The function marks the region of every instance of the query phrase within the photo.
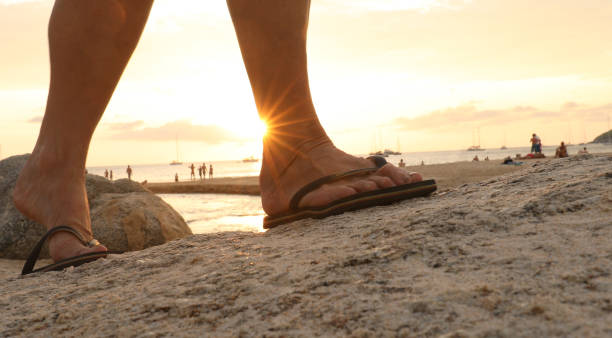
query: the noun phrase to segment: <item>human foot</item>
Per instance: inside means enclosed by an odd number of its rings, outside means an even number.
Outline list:
[[[90,218],[86,192],[84,170],[78,166],[71,166],[70,162],[60,163],[57,156],[44,156],[35,151],[30,157],[21,172],[13,193],[14,206],[24,215],[35,222],[42,224],[48,229],[61,225],[66,225],[76,229],[87,241],[92,239]],[[56,262],[60,260],[88,253],[107,251],[105,247],[101,245],[86,247],[72,234],[64,232],[57,232],[48,241],[51,258]]]
[[[289,201],[297,191],[309,183],[321,177],[357,169],[376,167],[372,161],[350,155],[338,149],[327,138],[322,141],[305,146],[298,150],[300,154],[296,156],[296,151],[290,152],[274,152],[275,156],[265,149],[260,177],[260,184],[263,209],[269,215],[275,215],[289,210]],[[336,200],[362,192],[370,191],[422,181],[421,174],[407,172],[390,164],[386,164],[373,174],[355,177],[325,185],[305,195],[300,202],[299,207],[315,207],[327,205]]]

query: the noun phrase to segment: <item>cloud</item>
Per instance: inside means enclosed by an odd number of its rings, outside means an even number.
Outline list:
[[[11,5],[17,5],[25,3],[38,2],[42,2],[42,0],[0,0],[0,5],[10,6]]]
[[[181,120],[167,123],[158,127],[147,127],[141,128],[145,125],[143,121],[136,121],[124,123],[109,123],[104,126],[112,132],[111,138],[121,140],[173,141],[177,138],[182,141],[189,141],[202,142],[210,144],[217,144],[229,142],[243,142],[245,140],[237,136],[224,128],[214,125],[197,125],[185,120]]]
[[[572,102],[568,102],[560,106],[560,110],[545,110],[530,106],[518,106],[501,109],[478,109],[476,105],[471,103],[465,105],[438,110],[413,118],[397,118],[392,121],[392,125],[399,130],[410,131],[424,130],[437,131],[459,128],[472,128],[481,126],[507,124],[517,121],[529,121],[545,123],[556,120],[573,121],[580,120],[588,122],[596,122],[604,120],[607,113],[612,112],[612,103],[598,106],[591,106]]]
[[[325,4],[335,7],[342,8],[346,10],[358,10],[381,11],[411,11],[428,12],[435,9],[458,10],[471,2],[471,0],[355,0],[351,1],[339,0],[326,0]]]
[[[123,131],[127,130],[129,131],[134,130],[144,125],[144,121],[140,120],[136,121],[121,123],[108,123],[104,125],[109,129],[117,131]]]
[[[42,122],[43,118],[42,114],[41,116],[36,116],[31,118],[26,121],[29,123],[38,123]]]

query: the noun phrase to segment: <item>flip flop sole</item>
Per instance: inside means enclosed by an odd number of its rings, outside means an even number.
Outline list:
[[[268,216],[264,218],[264,228],[269,229],[284,224],[298,220],[308,218],[314,218],[319,219],[347,212],[375,206],[387,205],[393,203],[412,198],[426,196],[438,189],[434,180],[427,180],[425,181],[362,193],[357,194],[336,201],[326,206],[315,208],[304,208],[274,216]]]
[[[102,252],[98,252],[90,253],[69,258],[59,261],[53,264],[48,265],[32,271],[32,273],[39,272],[59,271],[72,266],[75,267],[88,263],[92,262],[101,258],[104,258],[113,252],[107,251]]]

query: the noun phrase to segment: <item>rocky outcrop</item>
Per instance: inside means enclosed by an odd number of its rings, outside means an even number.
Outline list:
[[[612,130],[610,130],[608,131],[603,133],[595,138],[591,143],[612,143]]]
[[[200,234],[141,251],[117,255],[65,271],[18,276],[18,271],[0,280],[0,337],[78,336],[303,337],[610,337],[612,326],[612,156],[587,155],[529,163],[519,171],[440,191],[428,197],[343,214],[319,220],[304,219],[259,233],[231,232]]]
[[[95,237],[112,251],[130,251],[139,250],[190,235],[191,231],[182,217],[165,202],[135,182],[124,179],[112,182],[96,175],[87,175],[86,184],[91,212],[92,228]],[[20,171],[29,155],[22,155],[8,158],[0,162],[0,258],[26,258],[30,250],[46,231],[44,227],[23,217],[14,206],[12,200],[12,191]]]

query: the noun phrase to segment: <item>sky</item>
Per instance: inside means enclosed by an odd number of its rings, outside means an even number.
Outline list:
[[[319,118],[338,147],[356,155],[386,148],[407,152],[464,149],[479,142],[482,148],[528,146],[531,133],[539,133],[545,145],[587,142],[608,129],[612,112],[612,1],[606,0],[312,0],[308,40],[310,84]],[[156,0],[141,40],[92,139],[87,165],[104,165],[165,163],[175,159],[177,142],[181,161],[228,160],[260,155],[262,126],[258,118],[247,77],[225,1],[171,0]],[[53,2],[49,0],[0,0],[0,158],[32,151],[45,107],[49,78],[47,25]]]

